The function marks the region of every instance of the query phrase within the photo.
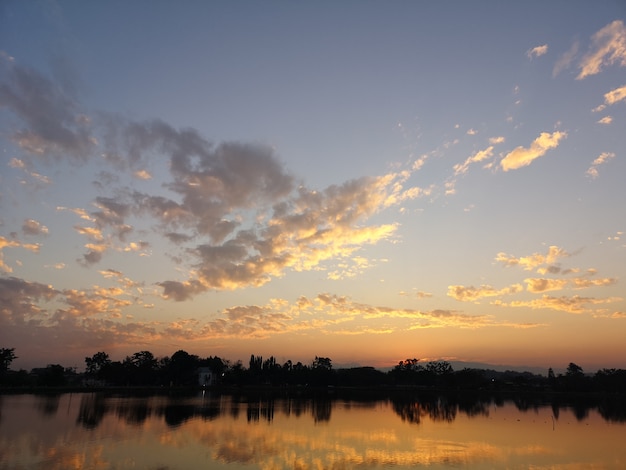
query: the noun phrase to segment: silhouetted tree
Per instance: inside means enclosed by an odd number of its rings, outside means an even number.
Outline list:
[[[165,368],[164,373],[166,383],[176,385],[197,385],[197,370],[200,364],[198,356],[192,355],[183,350],[179,350],[172,355]]]
[[[583,368],[576,364],[572,362],[568,366],[566,370],[565,379],[565,391],[575,391],[580,392],[588,390],[590,386],[590,382],[584,373]]]
[[[154,385],[156,382],[157,360],[150,351],[142,351],[134,353],[132,356],[125,358],[123,364],[128,374],[127,378],[130,384],[135,385]]]
[[[355,367],[357,368],[339,369],[337,371],[338,384],[344,386],[379,386],[387,383],[387,375],[383,372],[372,367]]]
[[[566,376],[568,377],[579,378],[584,376],[583,368],[578,365],[574,363],[569,363],[569,364],[566,370]]]
[[[65,374],[66,370],[62,366],[58,364],[50,364],[44,369],[38,371],[38,385],[43,386],[48,386],[53,387],[62,386],[66,384],[66,378]]]
[[[11,363],[18,357],[14,353],[15,348],[0,348],[0,376],[1,376],[10,369]]]
[[[209,367],[216,376],[220,377],[226,372],[229,367],[228,361],[224,360],[217,356],[209,356],[209,357],[201,361],[201,365]]]
[[[336,375],[332,368],[332,360],[327,357],[322,357],[316,356],[312,363],[311,370],[311,382],[315,385],[321,386],[328,385],[336,385]]]
[[[483,370],[469,368],[465,368],[461,370],[454,373],[454,382],[457,387],[469,389],[478,389],[487,386],[488,382],[487,378],[486,378]]]
[[[595,388],[599,391],[603,392],[620,393],[626,393],[626,370],[618,369],[607,369],[605,368],[597,371],[593,378]]]
[[[111,364],[111,361],[108,354],[104,352],[99,352],[90,357],[85,357],[86,370],[86,374],[99,379],[103,378],[102,376],[103,370],[105,370],[107,366]]]

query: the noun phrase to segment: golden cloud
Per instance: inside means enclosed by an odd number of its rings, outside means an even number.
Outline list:
[[[604,95],[605,103],[608,105],[612,105],[625,99],[626,99],[626,85],[612,90]]]
[[[601,29],[592,36],[592,43],[588,52],[582,59],[579,65],[580,72],[576,79],[583,79],[587,77],[598,73],[606,66],[616,64],[620,66],[626,66],[626,28],[621,20],[616,20]]]
[[[549,247],[548,251],[545,255],[537,253],[531,255],[518,258],[508,254],[501,252],[497,254],[495,261],[502,263],[506,266],[515,266],[520,265],[526,270],[531,270],[541,265],[554,263],[559,258],[570,256],[568,252],[561,248],[553,245]]]
[[[503,303],[502,306],[517,307],[525,307],[533,309],[547,309],[561,311],[575,314],[590,313],[594,312],[588,306],[620,301],[623,299],[614,297],[602,299],[591,297],[582,297],[577,295],[570,297],[565,296],[555,297],[545,295],[540,298],[529,301],[513,301],[507,304]]]
[[[452,285],[448,286],[448,291],[447,295],[459,301],[467,301],[472,302],[487,297],[494,297],[514,294],[523,291],[523,286],[519,284],[515,284],[501,289],[496,289],[488,285],[482,285],[477,288],[473,286]]]
[[[604,164],[610,160],[615,157],[615,153],[611,152],[603,152],[593,161],[591,165],[586,172],[588,176],[595,179],[599,176],[598,167]]]
[[[558,146],[560,140],[567,137],[567,132],[557,131],[553,133],[542,132],[531,144],[529,148],[519,146],[509,153],[501,160],[500,165],[504,171],[515,170],[531,164],[536,159],[543,156],[549,150]]]

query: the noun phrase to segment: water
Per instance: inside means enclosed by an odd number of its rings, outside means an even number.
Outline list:
[[[91,393],[52,395],[0,395],[0,469],[99,469],[137,469],[170,470],[206,468],[217,469],[339,469],[368,468],[491,469],[496,468],[519,469],[626,469],[626,414],[621,404],[545,404],[524,399],[507,400],[430,396],[358,400],[335,396],[318,398],[250,398],[200,393],[189,396],[147,396],[139,397]]]

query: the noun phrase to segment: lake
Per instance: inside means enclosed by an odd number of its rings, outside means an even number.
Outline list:
[[[622,401],[570,404],[523,398],[474,397],[406,394],[400,397],[349,398],[338,393],[308,397],[238,396],[199,391],[192,394],[131,396],[108,393],[69,393],[56,395],[0,394],[0,469],[137,469],[170,470],[207,468],[216,469],[339,469],[368,468],[491,469],[496,468],[519,469],[626,469],[626,414]]]

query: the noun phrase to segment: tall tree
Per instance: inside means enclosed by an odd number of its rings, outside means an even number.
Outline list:
[[[173,354],[167,366],[167,375],[170,383],[177,385],[191,385],[197,382],[197,370],[199,366],[199,360],[198,356],[190,354],[183,350],[179,350]]]
[[[91,357],[85,357],[86,373],[94,377],[102,378],[103,371],[106,367],[110,365],[112,361],[110,359],[108,354],[104,352],[97,352]]]
[[[17,359],[17,357],[14,353],[15,348],[0,348],[0,373],[8,371],[13,360]]]

